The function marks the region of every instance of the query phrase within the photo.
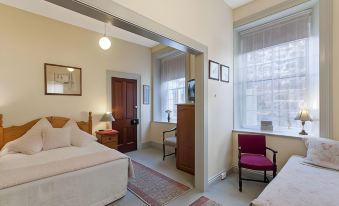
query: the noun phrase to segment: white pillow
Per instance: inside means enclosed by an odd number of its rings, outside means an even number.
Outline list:
[[[323,138],[309,138],[305,140],[305,141],[307,149],[307,155],[305,159],[305,162],[323,167],[329,168],[332,169],[339,170],[339,141],[332,140]]]
[[[44,128],[43,131],[43,149],[44,151],[58,148],[67,147],[71,146],[71,128]]]
[[[13,152],[9,152],[8,150],[8,146],[7,148],[3,147],[0,151],[0,157],[8,154],[12,154],[16,152],[11,151]]]
[[[97,141],[97,138],[92,135],[88,134],[90,133],[85,132],[79,128],[75,120],[70,119],[64,126],[64,128],[68,128],[67,127],[71,128],[71,143],[73,146],[82,147],[87,145],[93,142]]]
[[[2,149],[1,151],[1,155],[4,155],[12,153],[21,153],[30,155],[33,154],[40,152],[42,149],[43,144],[42,143],[42,130],[45,128],[52,128],[52,126],[49,121],[45,118],[42,118],[29,130],[22,136],[15,140],[7,143]]]

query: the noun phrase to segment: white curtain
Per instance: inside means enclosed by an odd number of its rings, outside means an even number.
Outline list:
[[[275,129],[280,130],[296,129],[300,128],[300,123],[293,119],[302,106],[308,108],[315,120],[319,117],[319,64],[313,61],[316,59],[316,47],[312,38],[312,32],[311,11],[306,11],[301,13],[244,31],[239,33],[239,49],[237,59],[238,68],[236,90],[238,123],[240,127],[251,129],[259,129],[261,120],[272,121]],[[308,126],[312,130],[313,134],[318,134],[319,130],[317,121],[315,121],[312,127]]]
[[[176,122],[176,117],[177,111],[176,104],[185,102],[185,77],[186,59],[185,54],[180,54],[176,55],[162,59],[161,62],[161,116],[163,121],[167,121],[167,115],[166,110],[171,110],[171,119]]]

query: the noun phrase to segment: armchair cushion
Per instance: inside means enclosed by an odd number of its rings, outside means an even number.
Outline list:
[[[171,136],[173,137],[166,137],[164,140],[164,144],[169,146],[176,147],[177,143],[177,140],[175,136]]]
[[[266,157],[262,155],[258,154],[241,154],[240,165],[244,168],[256,170],[272,170],[274,169],[274,165],[272,161]]]

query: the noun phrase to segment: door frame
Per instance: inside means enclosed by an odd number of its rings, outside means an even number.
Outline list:
[[[172,29],[123,6],[111,0],[75,0],[71,1],[67,0],[44,0],[63,7],[103,22],[109,22],[113,25],[119,28],[158,42],[165,45],[175,48],[181,51],[187,52],[195,55],[196,77],[196,99],[195,103],[196,107],[195,112],[195,176],[195,188],[201,191],[206,191],[209,185],[208,182],[208,138],[208,77],[208,48],[205,44],[198,42],[190,37],[179,33]],[[213,164],[217,164],[215,161]]]
[[[139,74],[129,73],[116,71],[110,70],[106,70],[106,76],[107,96],[107,111],[111,112],[112,108],[112,86],[111,81],[112,77],[119,78],[136,80],[137,82],[137,107],[138,105],[137,114],[137,119],[138,117],[140,123],[137,126],[137,150],[141,149],[141,105],[141,75]]]

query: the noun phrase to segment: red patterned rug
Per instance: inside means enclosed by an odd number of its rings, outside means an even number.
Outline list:
[[[137,196],[143,201],[147,204],[151,206],[159,206],[167,204],[170,201],[174,199],[187,192],[190,188],[170,178],[163,175],[158,172],[151,169],[137,162],[133,161],[133,165],[135,173],[135,178],[130,178],[128,185],[128,189]]]
[[[201,196],[201,197],[191,204],[189,205],[192,206],[222,206],[222,204],[220,204],[204,196]]]

